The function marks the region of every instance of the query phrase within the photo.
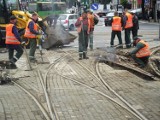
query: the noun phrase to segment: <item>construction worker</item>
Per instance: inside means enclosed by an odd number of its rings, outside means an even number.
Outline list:
[[[11,62],[10,66],[12,69],[17,68],[15,64],[18,59],[22,56],[23,52],[23,50],[21,44],[26,44],[23,42],[22,41],[18,32],[18,30],[16,26],[15,25],[17,20],[15,16],[11,16],[10,19],[10,23],[6,25],[6,39],[5,43],[8,49],[9,55],[9,61]],[[15,49],[17,53],[16,53],[14,57],[14,51]]]
[[[88,10],[87,15],[87,16],[90,21],[90,26],[91,24],[90,29],[90,31],[88,39],[89,39],[89,45],[91,52],[93,49],[93,38],[94,24],[94,16],[92,11],[90,10]]]
[[[139,67],[143,68],[147,65],[149,57],[150,57],[151,51],[150,51],[148,43],[143,40],[139,39],[141,38],[135,37],[134,36],[133,46],[135,46],[135,49],[128,54],[133,58],[133,59],[137,64],[138,62]]]
[[[35,13],[32,14],[32,19],[29,19],[27,25],[26,24],[26,28],[25,32],[24,37],[28,38],[28,39],[30,43],[30,45],[29,58],[31,62],[36,62],[35,55],[35,53],[37,45],[37,40],[36,42],[37,35],[42,34],[38,32],[38,26],[36,24],[38,21],[38,15]]]
[[[138,35],[139,23],[138,18],[135,14],[135,12],[130,13],[133,15],[133,21],[132,34],[133,38],[137,36]]]
[[[122,27],[122,23],[123,25],[122,21],[123,22],[121,17],[118,16],[118,12],[116,12],[118,11],[114,12],[114,16],[111,21],[112,25],[111,41],[111,44],[110,42],[112,48],[114,45],[114,40],[116,34],[119,40],[119,48],[123,48],[121,35]]]
[[[126,9],[124,13],[126,14],[123,16],[123,28],[125,31],[125,40],[126,48],[130,48],[131,46],[131,42],[130,33],[132,29],[133,25],[133,19],[132,21],[133,17],[130,13],[129,13],[127,9]]]
[[[83,58],[84,59],[88,59],[87,54],[88,40],[88,36],[90,32],[90,21],[87,17],[87,12],[83,12],[81,17],[78,18],[76,24],[75,22],[75,27],[76,25],[77,29],[79,36],[79,60],[82,60],[82,56]]]

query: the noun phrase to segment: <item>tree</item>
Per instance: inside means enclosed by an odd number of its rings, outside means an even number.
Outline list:
[[[128,2],[127,0],[121,0],[121,5],[125,6],[123,7],[125,8]]]

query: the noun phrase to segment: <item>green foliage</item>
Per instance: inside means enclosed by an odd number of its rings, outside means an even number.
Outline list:
[[[128,0],[121,0],[120,4],[121,2],[121,5],[126,6],[126,5],[128,2]]]

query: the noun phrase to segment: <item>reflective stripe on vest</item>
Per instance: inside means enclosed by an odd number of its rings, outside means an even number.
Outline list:
[[[121,21],[121,17],[115,16],[117,17],[113,17],[112,28],[113,31],[121,31],[122,29],[121,25],[122,27]]]
[[[30,33],[29,24],[32,20],[31,19],[29,20],[28,21],[25,32],[24,37],[31,38],[36,38],[36,34],[33,34],[31,31]],[[34,24],[34,30],[37,31],[38,29],[38,27],[35,22],[33,22]]]
[[[132,19],[133,17],[130,13],[126,13],[127,18],[128,18],[126,22],[125,28],[129,28],[133,27],[133,23]]]
[[[90,20],[88,18],[88,31],[87,31],[89,34],[90,30]],[[77,29],[78,33],[80,33],[82,29],[82,25],[80,25]],[[82,17],[80,17],[79,20],[82,20]]]
[[[150,56],[151,52],[149,48],[148,42],[147,44],[144,40],[142,40],[138,41],[146,46],[142,48],[136,53],[136,57],[138,57],[138,58]]]
[[[12,29],[14,25],[15,24],[10,24],[6,25],[6,38],[5,43],[7,44],[11,44],[16,45],[20,44],[20,43],[13,33],[12,34]]]

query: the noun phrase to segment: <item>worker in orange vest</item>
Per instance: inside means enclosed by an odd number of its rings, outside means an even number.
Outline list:
[[[90,10],[88,10],[87,15],[87,16],[90,21],[90,26],[91,24],[90,28],[89,39],[88,37],[89,41],[89,45],[91,52],[93,49],[93,38],[94,24],[94,16],[92,11]]]
[[[123,28],[125,31],[125,40],[126,48],[130,48],[131,46],[131,42],[130,33],[132,29],[133,25],[133,18],[132,14],[129,13],[127,9],[126,9],[124,13],[123,20]]]
[[[114,40],[116,34],[119,40],[119,48],[123,48],[121,35],[122,27],[122,23],[123,25],[122,21],[123,22],[121,17],[118,16],[118,12],[116,12],[118,11],[114,12],[114,16],[111,21],[112,25],[111,41],[111,44],[110,42],[112,48],[114,45]]]
[[[81,17],[78,18],[75,24],[75,25],[77,28],[78,33],[79,37],[79,60],[82,60],[82,58],[84,59],[88,59],[87,54],[88,40],[88,36],[90,32],[90,21],[87,17],[87,12],[83,12]]]
[[[38,15],[35,13],[32,14],[32,19],[29,19],[27,24],[26,27],[25,33],[24,36],[25,37],[29,39],[30,45],[29,58],[31,62],[36,62],[35,56],[36,46],[37,48],[37,43],[36,38],[37,40],[37,35],[41,34],[42,33],[38,32],[38,27],[36,23],[38,22]]]
[[[134,38],[133,46],[135,46],[135,49],[129,53],[136,63],[138,63],[138,65],[142,68],[146,66],[148,62],[148,60],[151,54],[151,51],[150,51],[148,43],[146,41],[139,39],[141,38],[135,37]]]
[[[9,59],[11,63],[10,65],[11,69],[15,69],[17,68],[15,64],[18,59],[22,56],[23,52],[23,50],[21,44],[26,44],[23,42],[22,41],[18,32],[18,30],[16,26],[15,25],[17,20],[15,16],[11,16],[10,19],[10,23],[6,25],[6,38],[5,43],[8,49],[9,55]],[[17,53],[16,53],[14,57],[14,51],[15,49]]]

